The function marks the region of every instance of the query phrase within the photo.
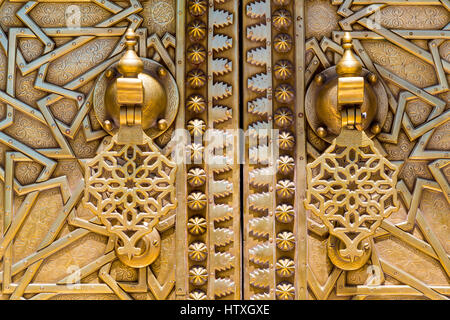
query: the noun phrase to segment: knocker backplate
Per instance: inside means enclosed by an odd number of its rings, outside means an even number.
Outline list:
[[[153,60],[143,58],[144,66],[144,72],[157,79],[161,82],[165,90],[167,97],[167,106],[166,106],[163,118],[167,121],[167,127],[170,127],[175,120],[178,112],[179,102],[179,94],[177,85],[175,80],[168,70],[165,77],[160,77],[158,74],[158,70],[162,68],[167,71],[161,64]],[[109,81],[106,76],[107,70],[114,69],[117,67],[118,62],[113,64],[99,76],[95,86],[93,100],[93,105],[98,122],[102,125],[103,129],[112,135],[117,134],[118,128],[116,127],[111,130],[104,125],[105,120],[109,120],[105,109],[104,100],[105,94]],[[165,130],[161,130],[156,126],[155,126],[144,131],[150,138],[156,138],[163,134]]]

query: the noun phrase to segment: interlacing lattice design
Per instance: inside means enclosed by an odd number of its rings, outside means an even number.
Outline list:
[[[1,265],[0,280],[3,299],[161,299],[192,296],[198,299],[239,296],[242,270],[244,298],[261,299],[288,298],[338,299],[392,298],[445,299],[450,296],[449,198],[449,118],[449,0],[247,0],[242,6],[244,13],[242,31],[245,51],[239,56],[238,1],[129,0],[118,3],[109,0],[57,1],[0,0],[0,174],[2,198],[0,253]],[[275,127],[284,131],[281,141],[286,148],[273,165],[278,171],[274,178],[269,164],[243,169],[248,183],[241,181],[238,165],[197,165],[177,171],[180,181],[177,213],[168,213],[155,227],[161,235],[161,260],[150,267],[133,269],[120,264],[107,228],[82,205],[85,183],[82,175],[87,159],[92,159],[107,134],[97,122],[93,113],[93,81],[119,59],[124,47],[124,33],[129,26],[137,32],[139,56],[157,60],[176,76],[182,100],[178,116],[183,127],[196,118],[197,131],[205,125],[218,130],[239,127],[239,112],[244,112],[244,127]],[[327,148],[327,144],[304,127],[303,89],[319,71],[335,64],[343,51],[341,44],[344,30],[351,33],[357,54],[366,68],[377,75],[388,91],[390,111],[385,126],[374,142],[378,150],[399,168],[397,187],[401,209],[384,220],[373,237],[374,244],[369,265],[351,273],[329,265],[323,245],[329,235],[328,230],[315,215],[308,216],[302,211],[306,161],[312,162]],[[242,184],[251,215],[244,225],[248,235],[242,266],[240,260],[239,188]],[[189,50],[188,24],[199,19],[203,21],[195,28],[205,36]],[[68,28],[66,18],[70,5],[79,6],[81,28]],[[207,208],[187,214],[186,189],[192,192],[192,203]],[[187,89],[186,74],[195,69],[192,84],[204,83],[203,88]],[[239,88],[239,61],[238,56],[246,60],[242,74],[246,88]],[[369,268],[380,271],[370,286],[365,285]],[[175,239],[185,239],[181,247],[179,256],[174,254]],[[239,101],[239,89],[245,96],[245,112]],[[196,157],[207,146],[193,145]],[[292,14],[291,25],[286,29],[287,16],[285,9]],[[172,130],[161,136],[167,144]],[[222,187],[230,194],[224,201]],[[234,182],[231,191],[225,179]],[[200,3],[193,10],[188,3]],[[245,263],[256,268],[247,270]],[[294,104],[291,87],[295,89]]]
[[[450,294],[449,280],[450,266],[448,239],[449,211],[449,154],[448,133],[450,114],[448,108],[449,41],[450,5],[449,0],[410,1],[311,0],[305,1],[306,23],[306,41],[305,46],[306,60],[305,79],[308,84],[318,72],[337,63],[343,52],[342,41],[345,31],[351,34],[355,51],[364,67],[377,75],[387,91],[390,110],[382,132],[372,140],[379,152],[398,167],[399,172],[396,187],[400,206],[400,210],[384,220],[369,241],[373,241],[372,251],[368,264],[356,271],[344,271],[336,267],[323,273],[325,265],[317,262],[326,252],[322,251],[331,230],[312,214],[308,218],[308,286],[311,291],[311,297],[317,299],[333,299],[337,297],[361,299],[372,298],[447,299]],[[327,149],[329,145],[308,129],[307,151],[312,164]]]
[[[363,240],[375,234],[376,229],[381,225],[382,220],[398,209],[397,193],[395,188],[398,174],[395,166],[382,156],[369,138],[362,132],[348,132],[348,134],[362,135],[361,145],[355,144],[345,145],[343,140],[335,139],[325,152],[307,167],[308,186],[305,203],[308,209],[320,218],[331,234],[335,236],[345,243],[345,248],[340,250],[341,255],[353,261],[357,257],[362,257],[364,250],[361,245]]]
[[[0,275],[2,298],[29,299],[165,299],[173,292],[175,276],[174,266],[175,256],[164,248],[173,238],[170,230],[174,228],[173,194],[167,194],[170,204],[146,199],[147,207],[138,204],[139,214],[129,204],[126,223],[119,217],[111,228],[119,233],[121,224],[140,230],[140,222],[148,220],[161,236],[161,272],[155,273],[150,267],[130,269],[120,262],[113,241],[117,236],[110,233],[97,216],[91,214],[82,204],[85,182],[83,178],[84,165],[96,156],[98,146],[105,148],[108,144],[108,133],[102,130],[93,112],[93,93],[95,80],[121,57],[124,47],[124,35],[128,27],[137,32],[139,56],[159,61],[175,76],[175,7],[164,1],[148,1],[144,3],[135,0],[125,1],[119,5],[109,0],[72,2],[65,1],[47,2],[25,1],[0,1],[0,146],[2,161],[0,178],[3,182],[2,236],[0,240],[0,257],[2,261]],[[165,189],[165,191],[145,192],[148,198],[163,198],[170,188],[150,179],[148,188]],[[167,145],[172,128],[167,133],[154,141],[162,146]],[[174,184],[173,171],[160,178]],[[87,283],[86,277],[96,278],[95,283]],[[149,158],[148,167],[159,166]],[[112,193],[118,194],[113,185],[108,185]],[[103,204],[108,207],[105,190]],[[150,153],[156,152],[154,148],[147,147]],[[164,15],[157,14],[164,7]],[[161,150],[166,156],[171,151]],[[167,213],[162,220],[156,219]],[[141,199],[133,199],[137,204]]]
[[[121,245],[117,249],[118,254],[125,254],[130,257],[141,253],[137,242],[145,235],[151,232],[160,220],[171,210],[176,208],[175,183],[176,164],[163,155],[148,137],[144,137],[144,145],[124,144],[117,144],[117,136],[114,136],[106,149],[86,164],[89,169],[86,173],[85,179],[86,183],[84,202],[85,206],[95,213],[110,232],[117,235],[121,241]]]

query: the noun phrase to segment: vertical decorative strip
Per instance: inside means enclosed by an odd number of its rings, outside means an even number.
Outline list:
[[[186,169],[187,173],[187,203],[188,267],[186,271],[189,281],[188,285],[189,299],[199,300],[208,299],[208,281],[209,277],[208,268],[209,259],[208,238],[208,207],[207,194],[209,177],[207,177],[204,155],[205,146],[203,136],[206,129],[208,92],[207,87],[207,57],[208,39],[207,35],[208,17],[208,2],[204,0],[186,0],[186,24],[184,25],[186,34],[186,45],[184,54],[186,60],[185,91],[185,110],[186,114],[185,121],[185,127],[188,136],[187,151],[188,156]]]
[[[232,71],[232,82],[235,88],[232,98],[232,114],[227,115],[228,107],[225,111],[226,117],[232,117],[231,122],[231,127],[236,130],[233,138],[234,146],[231,153],[233,156],[233,173],[232,177],[233,185],[233,196],[232,205],[234,214],[232,222],[232,227],[234,231],[234,239],[232,257],[234,270],[233,274],[235,286],[234,299],[242,299],[242,272],[243,274],[241,253],[242,247],[241,224],[242,219],[241,204],[241,190],[242,186],[241,177],[241,145],[242,143],[240,117],[241,113],[240,106],[240,99],[241,89],[239,80],[241,74],[239,41],[240,33],[239,17],[240,11],[239,1],[231,1],[232,8],[235,21],[232,26],[232,30],[234,45],[231,50],[232,54],[234,67]],[[219,118],[216,122],[221,122],[224,118]],[[219,107],[217,111],[223,112],[223,109]]]
[[[295,225],[299,218],[297,205],[298,191],[295,178],[298,166],[296,150],[296,102],[303,97],[296,89],[296,74],[295,65],[298,58],[296,49],[300,40],[296,37],[294,9],[296,1],[284,0],[272,0],[272,40],[274,44],[272,58],[274,97],[273,111],[274,129],[279,130],[278,142],[279,154],[276,160],[277,170],[276,177],[275,232],[276,236],[275,277],[275,297],[279,300],[290,300],[295,298],[298,291],[295,285],[297,275],[295,271],[295,254],[301,241],[295,231]]]
[[[207,149],[205,153],[208,177],[208,195],[209,209],[208,213],[209,245],[210,256],[208,266],[210,278],[208,288],[208,299],[240,299],[240,196],[239,165],[239,137],[236,132],[239,127],[239,62],[237,58],[239,53],[238,26],[237,16],[238,10],[238,1],[217,1],[210,0],[209,6],[208,35],[208,129],[206,137]]]
[[[297,194],[295,198],[296,218],[294,233],[298,239],[295,258],[296,274],[296,285],[297,289],[296,298],[303,300],[308,298],[307,291],[307,214],[303,204],[306,190],[306,167],[307,163],[306,148],[306,136],[304,100],[305,92],[305,73],[304,75],[305,66],[305,0],[296,0],[294,7],[294,18],[295,16],[294,26],[296,43],[295,48],[295,61],[296,87],[295,114],[297,115],[296,126],[296,170],[295,181],[297,190]]]
[[[245,21],[243,31],[244,44],[243,53],[245,61],[244,68],[244,86],[243,90],[244,106],[247,110],[244,114],[244,128],[246,132],[244,175],[244,299],[274,299],[274,225],[274,164],[269,162],[274,160],[272,155],[274,140],[272,134],[272,77],[271,14],[271,5],[270,0],[263,1],[246,1],[243,10],[243,21]]]
[[[186,186],[186,169],[185,162],[178,160],[177,165],[176,189],[178,205],[176,211],[176,222],[175,226],[176,238],[176,287],[175,291],[176,299],[185,300],[187,295],[188,281],[186,270],[187,270],[187,241],[188,237],[186,227],[187,219],[186,196],[187,191]],[[176,120],[176,128],[179,132],[185,128],[185,38],[185,23],[186,19],[185,12],[185,1],[176,1],[176,18],[176,75],[177,86],[179,91],[180,103],[178,114]]]
[[[239,98],[237,86],[239,82],[238,41],[237,37],[238,23],[235,19],[239,4],[234,1],[187,0],[186,5],[186,30],[180,31],[186,33],[185,47],[186,69],[184,77],[185,97],[185,117],[183,125],[188,130],[188,141],[187,145],[190,163],[186,166],[187,226],[188,264],[185,268],[189,281],[187,285],[190,299],[240,299],[240,205],[239,156],[237,152],[239,139],[235,133],[239,127]]]
[[[306,163],[305,154],[303,107],[304,85],[303,75],[304,63],[303,1],[278,0],[264,1],[253,0],[246,2],[244,18],[246,30],[244,30],[245,44],[244,53],[246,60],[244,71],[247,86],[244,90],[244,101],[248,104],[244,119],[248,137],[246,161],[244,172],[244,195],[247,200],[244,207],[245,239],[245,298],[256,299],[290,299],[306,297],[306,261],[305,214],[302,201],[305,189],[304,172]],[[253,145],[255,138],[259,140],[257,145]]]

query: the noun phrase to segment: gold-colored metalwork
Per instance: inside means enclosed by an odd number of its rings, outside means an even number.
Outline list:
[[[388,101],[386,91],[383,85],[374,81],[374,75],[370,71],[363,69],[361,64],[357,59],[353,51],[353,46],[350,34],[346,33],[343,39],[343,46],[344,52],[342,57],[336,66],[328,68],[316,76],[314,82],[309,86],[306,97],[307,118],[309,123],[318,136],[330,142],[341,132],[342,124],[348,125],[353,125],[360,130],[365,130],[370,137],[374,136],[376,131],[371,130],[371,126],[376,122],[381,126],[385,123],[388,109]],[[353,123],[353,114],[348,120],[346,107],[358,105],[361,115],[361,121],[357,123]]]
[[[359,77],[362,71],[362,65],[357,59],[353,51],[352,37],[351,37],[350,33],[346,32],[342,40],[342,46],[344,50],[343,56],[339,61],[336,66],[336,72],[340,78],[355,77]],[[362,94],[358,94],[358,96],[363,96]],[[363,100],[358,103],[362,104]]]
[[[243,72],[246,86],[243,91],[243,98],[245,102],[244,127],[250,134],[244,167],[244,222],[244,267],[247,271],[244,275],[244,298],[249,299],[305,299],[307,294],[306,273],[302,270],[306,260],[306,218],[304,206],[298,206],[303,196],[305,180],[304,169],[306,164],[304,114],[304,74],[305,70],[303,45],[305,33],[304,5],[306,1],[265,0],[261,1],[245,0],[244,5],[243,51],[246,55]],[[289,263],[295,260],[296,264]]]
[[[85,299],[143,298],[162,299],[169,298],[173,292],[175,273],[164,266],[175,264],[175,255],[163,248],[175,237],[169,233],[161,234],[161,253],[159,257],[163,271],[156,274],[150,268],[132,269],[123,264],[114,249],[114,236],[81,203],[85,183],[82,172],[86,163],[111,140],[101,126],[108,131],[114,129],[114,123],[103,117],[99,124],[91,109],[98,109],[99,103],[93,101],[94,91],[92,84],[106,69],[105,78],[114,79],[117,75],[117,70],[109,68],[117,63],[125,46],[125,33],[128,26],[138,35],[139,55],[146,57],[157,51],[159,63],[175,74],[172,48],[175,44],[174,27],[170,26],[157,30],[156,21],[150,28],[139,28],[152,12],[160,10],[162,3],[143,4],[134,0],[119,5],[107,0],[100,4],[84,1],[74,4],[66,1],[52,2],[2,2],[0,13],[2,24],[0,28],[1,63],[0,78],[1,85],[0,96],[5,105],[1,123],[1,148],[7,165],[2,167],[0,175],[8,194],[4,209],[2,242],[2,269],[0,279],[3,297],[13,299],[71,299],[77,297]],[[80,26],[70,26],[69,15],[75,8],[84,12]],[[173,216],[157,224],[158,233],[175,228]],[[94,283],[80,282],[87,276],[95,277]],[[171,6],[166,6],[165,17],[170,16]],[[103,95],[99,96],[104,111]],[[48,19],[50,11],[52,19]]]
[[[86,171],[85,175],[86,185],[84,201],[85,206],[98,216],[108,232],[117,236],[115,247],[118,258],[128,266],[136,268],[145,267],[153,263],[160,253],[161,241],[159,234],[155,227],[169,211],[176,208],[175,185],[176,164],[168,159],[143,131],[143,123],[156,126],[155,120],[166,108],[166,94],[161,84],[154,78],[148,75],[143,75],[144,64],[134,51],[136,35],[129,28],[126,34],[127,50],[118,63],[117,70],[123,75],[110,84],[105,93],[106,110],[113,121],[119,121],[119,129],[110,142],[96,157],[86,163]],[[167,124],[160,119],[157,127],[162,131],[167,130]],[[157,72],[160,77],[167,77],[166,71],[161,66]],[[141,117],[146,117],[145,122]],[[115,99],[116,103],[111,102]]]
[[[359,105],[363,103],[364,99],[364,77],[340,77],[338,81],[338,105],[342,106],[345,105]]]
[[[341,59],[336,66],[336,72],[338,76],[337,83],[337,101],[341,114],[342,119],[341,121],[342,125],[351,128],[362,125],[361,116],[361,110],[359,107],[364,103],[365,87],[365,83],[364,78],[360,76],[362,69],[362,65],[356,58],[353,52],[352,38],[349,33],[346,33],[343,39],[343,43],[344,53]],[[369,110],[371,111],[370,117],[372,118],[374,113],[372,111],[377,109],[377,104],[371,105]],[[358,119],[356,117],[356,113],[360,113]],[[321,115],[320,118],[324,119],[327,118]]]
[[[118,63],[113,64],[106,73],[102,74],[98,80],[94,92],[94,110],[99,122],[108,133],[113,134],[118,133],[122,119],[127,125],[128,133],[120,132],[119,139],[131,143],[135,137],[137,142],[141,143],[142,130],[153,139],[164,133],[174,121],[177,115],[179,98],[175,80],[165,67],[155,61],[143,58],[139,58],[134,50],[136,42],[134,33],[129,29],[126,42],[127,50]]]
[[[142,268],[146,267],[150,265],[157,259],[160,254],[161,248],[161,238],[159,233],[157,229],[153,228],[151,232],[146,234],[140,238],[136,244],[139,248],[139,252],[135,254],[124,254],[119,251],[120,245],[116,245],[115,250],[117,257],[126,265],[135,268]],[[119,242],[122,240],[118,240]]]
[[[143,88],[143,81],[138,77],[144,68],[142,60],[141,61],[134,50],[136,43],[134,32],[130,29],[128,29],[126,35],[126,44],[127,48],[125,53],[120,60],[117,68],[123,77],[116,78],[116,88],[108,90],[111,94],[116,92],[116,96],[117,104],[122,105],[128,105],[143,104],[144,89]],[[165,105],[161,101],[157,100],[155,105]],[[155,91],[153,87],[150,90]],[[109,107],[112,107],[108,104]]]
[[[305,202],[305,206],[321,219],[330,232],[330,237],[327,245],[330,259],[338,267],[345,270],[355,270],[361,268],[370,257],[371,247],[368,240],[381,225],[382,221],[398,209],[398,203],[396,187],[398,171],[396,167],[380,154],[373,142],[363,131],[344,129],[341,134],[335,139],[330,147],[319,157],[307,166],[308,187]]]
[[[362,111],[365,95],[365,80],[360,75],[362,71],[362,66],[352,51],[353,46],[350,34],[346,33],[343,39],[344,54],[336,66],[337,80],[337,101],[341,116],[341,131],[324,153],[307,166],[307,174],[308,188],[306,194],[305,207],[319,217],[327,228],[330,234],[327,245],[328,255],[334,265],[344,270],[356,270],[364,266],[370,257],[372,248],[370,240],[383,221],[399,208],[396,188],[398,171],[396,166],[389,162],[377,149],[374,144],[364,131]],[[377,110],[376,99],[368,107]],[[365,116],[369,112],[372,118],[374,114],[371,109],[366,109]],[[326,105],[317,108],[323,111]],[[328,104],[328,109],[334,107]]]
[[[118,257],[125,263],[133,267],[143,267],[152,263],[158,257],[160,244],[159,236],[154,228],[163,217],[176,207],[175,188],[174,184],[175,180],[176,165],[162,154],[149,137],[145,136],[142,145],[118,143],[118,135],[114,135],[107,147],[94,158],[86,163],[86,187],[84,201],[85,206],[98,216],[109,232],[117,236],[116,249]]]
[[[311,299],[448,299],[450,293],[448,283],[450,264],[444,238],[445,232],[437,225],[449,225],[449,203],[445,196],[448,184],[443,184],[439,178],[423,175],[428,169],[441,170],[433,163],[446,155],[440,136],[448,130],[448,117],[443,106],[448,104],[448,82],[444,75],[448,73],[447,51],[448,27],[448,6],[439,1],[382,1],[375,3],[360,1],[319,1],[308,1],[305,9],[306,17],[305,74],[308,84],[316,74],[338,62],[344,51],[341,45],[345,32],[350,32],[358,58],[373,75],[365,77],[370,84],[382,83],[388,95],[389,114],[386,123],[373,122],[367,135],[371,136],[376,147],[389,161],[396,161],[399,170],[397,188],[401,210],[382,222],[381,226],[373,237],[371,256],[367,265],[355,271],[346,271],[336,268],[323,272],[328,265],[326,261],[319,262],[325,254],[323,245],[329,235],[327,228],[312,216],[308,217],[308,287]],[[316,135],[321,124],[312,120],[306,112],[312,130],[308,129],[307,151],[312,163],[335,137],[332,133],[323,138]],[[308,111],[312,106],[307,97],[306,104]],[[438,32],[444,38],[437,38]],[[439,256],[432,252],[442,252]],[[430,283],[440,283],[442,287]]]
[[[449,120],[449,5],[447,0],[373,0],[245,0],[241,6],[238,1],[170,0],[135,1],[46,1],[4,0],[0,7],[0,130],[2,233],[0,240],[0,283],[3,299],[283,299],[446,299],[450,298],[448,231],[450,227],[448,138]],[[166,95],[166,108],[146,132],[169,160],[174,141],[171,137],[175,129],[187,129],[191,119],[204,121],[205,131],[237,129],[242,118],[244,129],[271,128],[282,131],[281,141],[277,135],[267,137],[267,145],[232,156],[208,156],[209,142],[201,144],[185,143],[198,163],[190,165],[177,164],[176,188],[178,204],[137,244],[142,254],[129,259],[115,250],[118,236],[108,231],[99,218],[82,205],[85,165],[108,146],[120,125],[120,108],[115,107],[117,122],[106,113],[105,90],[121,76],[117,64],[125,51],[127,28],[136,32],[136,49],[144,64],[144,71],[160,84]],[[350,128],[359,121],[356,107],[335,112],[336,134],[316,114],[318,91],[305,98],[304,89],[314,82],[317,90],[338,74],[329,70],[344,54],[344,32],[350,32],[366,85],[374,90],[378,110],[365,132],[379,152],[398,167],[397,190],[401,210],[382,221],[375,234],[360,243],[369,259],[361,269],[347,271],[330,264],[327,254],[337,265],[345,245],[314,214],[302,206],[306,190],[306,164],[316,161],[342,129],[342,117]],[[135,124],[146,120],[135,105],[123,109],[124,123]],[[292,232],[295,245],[287,252],[275,246],[278,233]],[[186,80],[189,71],[202,69],[205,82],[201,88],[191,88]],[[202,210],[190,210],[187,196],[198,191],[207,198]],[[293,182],[296,194],[282,198],[276,192]],[[259,164],[244,164],[242,179],[237,158],[248,155]],[[158,255],[152,266],[137,268],[128,266],[148,259]],[[261,156],[282,141],[279,157]],[[276,93],[294,93],[292,101],[277,100]],[[333,106],[338,106],[338,83],[330,94]],[[201,262],[191,253],[190,244],[196,243]],[[76,8],[81,11],[80,27],[71,24],[77,21]],[[156,240],[161,239],[148,252],[144,246]],[[192,131],[196,135],[202,127],[198,121]],[[202,21],[190,30],[187,25],[198,20]],[[367,115],[361,112],[361,121],[368,124]],[[279,85],[290,85],[293,90],[285,90]],[[141,101],[138,93],[133,102]],[[240,199],[239,187],[245,195]]]

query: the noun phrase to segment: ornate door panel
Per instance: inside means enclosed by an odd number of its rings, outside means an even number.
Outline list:
[[[130,240],[119,230],[111,231],[111,224],[104,223],[94,211],[106,212],[125,190],[120,177],[128,175],[128,184],[142,183],[130,167],[140,159],[144,159],[142,167],[148,170],[171,164],[164,157],[171,152],[164,149],[168,141],[167,135],[152,135],[153,142],[140,148],[118,149],[112,145],[108,122],[103,119],[106,113],[102,95],[105,85],[126,46],[125,33],[128,27],[136,32],[139,53],[148,71],[160,65],[162,77],[167,72],[167,79],[162,81],[168,92],[168,105],[178,108],[178,95],[176,81],[176,5],[175,1],[118,2],[102,1],[29,1],[1,1],[0,14],[1,38],[1,88],[2,208],[1,277],[3,298],[18,299],[156,299],[175,298],[174,290],[176,254],[173,249],[176,241],[175,221],[176,191],[174,186],[175,170],[158,178],[156,173],[146,176],[151,184],[166,183],[161,192],[168,195],[163,208],[144,208],[142,212],[159,218],[147,220],[151,224],[159,222],[151,236],[155,248],[160,247],[161,253],[151,267],[134,267],[118,249],[118,238],[130,246]],[[90,174],[102,166],[104,175],[118,185],[110,184],[107,192],[101,191],[101,179],[90,181]],[[117,209],[115,213],[122,213],[129,222],[127,232],[133,232],[141,227],[135,212]],[[148,193],[158,207],[160,196],[153,190]],[[138,206],[137,194],[125,201]],[[172,109],[173,120],[175,119],[176,111]],[[174,123],[167,132],[173,131]]]
[[[243,92],[244,106],[244,125],[249,137],[247,145],[246,161],[244,165],[244,198],[248,200],[244,205],[244,268],[248,270],[244,276],[244,298],[249,299],[305,299],[307,295],[306,286],[306,216],[302,201],[306,187],[305,172],[306,161],[304,109],[304,7],[302,1],[290,1],[246,1],[243,7],[244,69],[245,79]]]
[[[110,1],[106,0],[52,1],[0,0],[0,191],[1,197],[0,280],[3,299],[444,299],[450,296],[449,112],[448,107],[449,41],[450,5],[449,1],[281,0],[188,0]]]
[[[378,1],[350,0],[340,1],[318,0],[292,1],[275,0],[271,1],[245,1],[243,8],[243,89],[244,127],[259,133],[258,139],[265,138],[264,127],[279,130],[278,141],[271,136],[263,143],[254,145],[250,131],[244,168],[244,263],[243,294],[245,299],[447,299],[449,294],[449,219],[448,124],[449,8],[449,1]],[[366,128],[362,144],[353,140],[359,133],[334,131],[342,119],[329,108],[346,95],[340,81],[347,76],[358,76],[365,75],[365,92],[374,91],[378,101],[366,110],[362,104],[359,121]],[[354,63],[358,64],[356,75],[344,69],[352,55],[351,50],[355,52]],[[347,98],[356,99],[355,85]],[[375,177],[382,182],[366,182]],[[338,64],[345,50],[344,59]]]
[[[363,299],[367,298],[374,299],[448,299],[450,284],[449,236],[448,227],[450,222],[448,157],[449,115],[448,75],[449,71],[449,44],[447,32],[450,20],[449,1],[382,1],[306,1],[306,82],[316,70],[325,67],[327,63],[335,64],[341,49],[336,44],[342,44],[343,31],[349,31],[353,38],[354,49],[365,68],[374,73],[386,89],[388,101],[388,112],[380,133],[373,140],[377,150],[397,167],[398,175],[395,191],[398,195],[398,210],[382,221],[371,241],[372,253],[367,263],[358,270],[342,271],[325,259],[325,245],[326,231],[313,214],[308,214],[308,285],[310,296],[319,299]],[[309,162],[321,154],[326,146],[323,140],[318,138],[311,129],[307,129],[307,147]]]
[[[240,174],[238,158],[232,150],[234,133],[225,130],[239,128],[238,2],[230,1],[118,1],[0,1],[1,81],[2,214],[1,277],[3,297],[13,299],[119,299],[240,298]],[[223,147],[227,150],[226,155],[212,160],[214,150]],[[211,136],[208,143],[203,137],[207,128]],[[175,161],[186,152],[186,161]],[[221,142],[213,136],[225,137]]]
[[[184,64],[184,74],[179,76],[183,98],[182,106],[177,121],[179,129],[188,129],[186,164],[180,174],[178,185],[185,200],[181,200],[177,209],[178,239],[180,244],[177,286],[177,292],[181,298],[200,299],[239,299],[241,283],[240,248],[240,191],[239,136],[238,132],[239,126],[239,39],[238,29],[239,21],[239,3],[235,1],[193,1],[178,1],[179,8],[178,13],[182,12],[179,18],[177,41],[180,54],[178,63]]]

